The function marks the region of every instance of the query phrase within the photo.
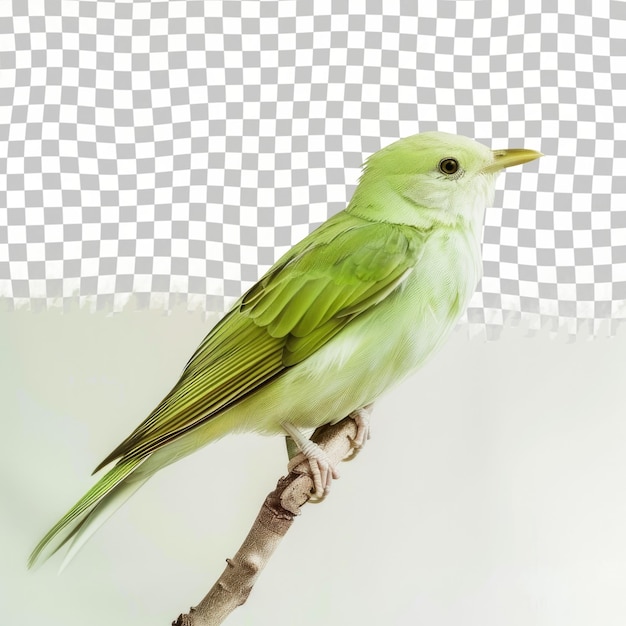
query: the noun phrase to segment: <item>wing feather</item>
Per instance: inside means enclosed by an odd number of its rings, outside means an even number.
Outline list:
[[[140,459],[239,402],[321,348],[354,318],[378,303],[399,287],[419,259],[427,233],[408,226],[370,222],[343,212],[336,215],[284,255],[233,307],[230,311],[208,334],[185,367],[179,381],[142,424],[101,463],[96,470],[116,459]]]

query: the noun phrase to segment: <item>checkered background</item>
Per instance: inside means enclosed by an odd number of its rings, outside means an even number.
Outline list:
[[[546,319],[575,333],[587,325],[593,333],[613,331],[626,315],[626,42],[626,2],[579,0],[423,0],[188,0],[150,1],[0,0],[0,294],[9,307],[50,308],[79,301],[99,309],[122,310],[133,293],[141,306],[169,308],[182,302],[189,307],[221,312],[286,249],[347,203],[365,156],[400,137],[434,128],[470,136],[495,148],[525,146],[543,151],[547,157],[501,176],[494,205],[487,213],[484,236],[484,278],[465,318],[473,329],[498,330],[512,315],[535,329]]]

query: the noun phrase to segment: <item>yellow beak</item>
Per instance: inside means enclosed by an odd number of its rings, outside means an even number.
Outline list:
[[[534,150],[515,148],[510,149],[493,150],[494,159],[493,163],[484,168],[482,172],[489,173],[493,173],[507,167],[523,164],[532,161],[544,155]]]

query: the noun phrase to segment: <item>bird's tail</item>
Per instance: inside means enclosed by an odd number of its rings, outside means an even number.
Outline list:
[[[130,459],[119,463],[108,472],[55,524],[34,549],[28,560],[28,567],[43,563],[68,541],[73,539],[69,550],[61,567],[62,570],[71,559],[98,528],[149,478],[150,474],[134,474],[136,469],[143,463],[144,459]]]

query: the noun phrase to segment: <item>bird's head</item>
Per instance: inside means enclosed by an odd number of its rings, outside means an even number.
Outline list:
[[[459,221],[482,222],[484,209],[492,203],[496,176],[503,168],[528,162],[542,156],[540,152],[524,149],[493,150],[467,137],[434,131],[417,134],[400,140],[375,153],[366,161],[361,179],[350,208],[355,213],[370,212],[377,210],[384,212],[383,219],[422,226],[439,222],[453,224]],[[367,203],[372,208],[366,209]],[[374,206],[380,202],[378,209]]]

